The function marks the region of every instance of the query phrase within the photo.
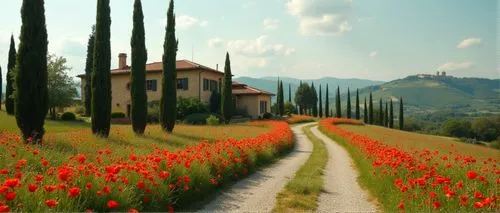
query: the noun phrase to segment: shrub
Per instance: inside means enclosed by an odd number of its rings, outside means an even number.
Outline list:
[[[246,108],[235,108],[233,111],[233,116],[240,116],[247,117],[249,116],[248,112]]]
[[[76,117],[74,113],[70,112],[66,112],[62,114],[61,119],[61,120],[66,121],[75,121],[76,119]]]
[[[177,101],[177,119],[183,120],[187,116],[193,114],[207,113],[209,112],[208,105],[202,102],[196,98],[185,98],[179,97]]]
[[[159,111],[160,113],[159,106],[159,102],[157,101],[152,101],[148,103],[148,108],[147,117],[148,123],[158,123],[159,121]]]
[[[81,115],[85,113],[85,108],[83,106],[79,105],[75,107],[75,113]]]
[[[495,141],[491,142],[489,146],[492,148],[496,149],[500,149],[500,138]]]
[[[218,125],[220,122],[219,118],[213,115],[211,115],[206,119],[206,123],[209,125]]]
[[[271,113],[267,112],[263,114],[263,118],[266,119],[271,119],[273,116]]]
[[[112,119],[119,118],[124,118],[126,117],[125,113],[121,112],[113,112],[111,113],[111,117]]]
[[[198,125],[203,125],[207,123],[207,118],[208,118],[213,115],[213,116],[217,116],[215,114],[205,113],[196,113],[188,115],[184,118],[183,123],[187,124]]]

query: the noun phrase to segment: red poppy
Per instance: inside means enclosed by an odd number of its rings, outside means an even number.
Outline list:
[[[107,203],[107,208],[111,209],[115,209],[119,207],[119,205],[117,201],[113,200],[109,200]]]
[[[138,188],[142,189],[145,188],[145,183],[143,181],[139,181],[137,185],[138,187]]]
[[[8,201],[11,201],[15,199],[16,197],[16,192],[9,192],[5,194],[4,195],[4,199]]]
[[[10,188],[15,188],[20,186],[21,185],[21,181],[20,183],[19,179],[15,178],[13,179],[6,179],[4,182],[4,186],[6,186]]]
[[[59,203],[55,200],[51,199],[52,200],[46,200],[45,202],[46,206],[51,207],[57,206],[58,204]]]
[[[475,202],[473,205],[474,208],[478,209],[483,207],[484,206],[482,202]]]
[[[68,193],[69,197],[75,197],[79,195],[80,193],[80,188],[76,187],[71,187],[70,189],[69,187]]]
[[[139,213],[139,211],[135,209],[130,209],[129,208],[128,213]]]
[[[474,179],[478,176],[477,172],[473,171],[468,171],[466,174],[467,178],[470,179]]]
[[[6,205],[1,205],[0,208],[0,212],[10,212],[10,207]]]
[[[401,201],[398,206],[399,209],[404,209],[405,207],[405,206],[404,202]]]
[[[433,204],[434,208],[436,209],[440,208],[442,204],[438,201],[434,201]]]
[[[29,183],[28,188],[30,192],[34,192],[37,191],[38,187],[36,184],[30,184]]]

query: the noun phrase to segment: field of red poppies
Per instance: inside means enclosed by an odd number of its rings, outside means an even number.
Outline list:
[[[414,148],[414,146],[404,146],[405,138],[399,137],[400,145],[388,144],[383,141],[378,141],[365,135],[339,128],[338,124],[363,125],[362,123],[354,120],[329,118],[320,122],[320,130],[337,141],[347,149],[353,158],[360,173],[359,182],[370,191],[380,204],[382,209],[389,212],[401,211],[416,212],[430,211],[449,212],[500,212],[499,200],[500,196],[500,170],[499,166],[500,160],[498,151],[494,149],[492,157],[479,154],[465,154],[463,146],[457,148],[453,143],[449,143],[447,147],[429,149],[425,148]]]
[[[202,198],[224,184],[251,173],[256,167],[273,161],[277,156],[293,148],[293,134],[286,122],[267,121],[251,123],[256,126],[268,126],[270,130],[257,136],[237,139],[228,138],[214,141],[201,141],[197,144],[175,149],[163,149],[155,145],[148,145],[150,151],[144,151],[144,145],[139,153],[135,151],[138,147],[124,145],[122,149],[114,149],[110,148],[100,149],[96,146],[86,143],[86,138],[78,136],[79,131],[67,133],[65,137],[71,137],[73,142],[58,141],[61,136],[50,138],[51,143],[40,146],[22,144],[17,134],[0,130],[0,212],[14,211],[37,212],[55,211],[59,212],[90,211],[127,211],[131,212],[142,211],[173,211]],[[86,147],[82,153],[76,151]],[[114,143],[108,140],[101,143]]]
[[[292,116],[286,119],[286,121],[290,124],[297,124],[301,123],[314,122],[316,119],[314,117],[305,115],[292,115]]]

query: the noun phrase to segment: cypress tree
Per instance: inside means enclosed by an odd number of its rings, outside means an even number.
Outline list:
[[[356,115],[355,115],[357,120],[360,120],[360,110],[359,103],[360,105],[359,100],[359,89],[357,89],[356,92],[356,109],[355,107],[356,113],[355,111]]]
[[[97,13],[96,24],[93,67],[91,83],[92,89],[92,104],[91,108],[92,122],[92,132],[99,137],[107,137],[109,134],[111,122],[111,88],[110,65],[111,60],[110,39],[110,28],[111,22],[109,0],[97,0]]]
[[[384,114],[383,103],[382,98],[380,98],[379,103],[379,112],[380,110],[379,117],[379,124],[380,126],[384,126]]]
[[[0,109],[1,111],[1,106],[3,94],[3,85],[2,72],[1,65],[0,67]]]
[[[388,102],[386,102],[385,105],[384,121],[384,125],[385,127],[389,127],[389,117],[388,113],[389,115],[388,110]]]
[[[147,52],[145,44],[144,16],[143,14],[141,0],[135,0],[134,4],[133,21],[133,27],[131,41],[132,56],[131,79],[131,88],[130,92],[131,96],[131,118],[133,131],[137,134],[142,135],[145,129],[147,121],[147,97],[145,81],[146,83],[146,72]]]
[[[330,113],[329,115],[330,110],[329,105],[329,93],[328,84],[326,85],[325,100],[325,117],[328,117],[333,114]]]
[[[340,94],[340,90],[338,85],[336,96],[336,116],[337,118],[341,118],[342,117],[341,108]]]
[[[89,116],[91,113],[92,94],[91,83],[93,64],[94,49],[95,37],[95,26],[96,25],[92,26],[92,32],[89,37],[88,41],[87,52],[85,71],[85,86],[84,91],[85,97],[84,101],[85,109],[85,114]]]
[[[394,123],[393,108],[393,102],[391,97],[390,101],[389,120],[389,128],[393,128],[394,127]]]
[[[350,90],[348,87],[347,100],[347,118],[349,118],[350,120],[351,116],[351,107],[350,94]]]
[[[175,25],[174,2],[175,1],[171,0],[169,6],[167,13],[167,25],[165,35],[164,46],[163,44],[164,51],[162,59],[163,67],[162,90],[162,96],[160,102],[160,122],[163,130],[168,132],[172,132],[175,126],[176,116],[177,112],[176,106],[177,102],[176,73],[176,59],[178,47],[178,41],[175,34]]]
[[[230,62],[229,54],[227,52],[226,57],[224,72],[223,84],[221,112],[224,120],[226,124],[230,121],[232,114],[232,108],[233,104],[232,99],[232,78]]]
[[[400,97],[400,105],[399,120],[399,129],[402,130],[404,129],[404,114],[403,107],[404,109],[403,103],[403,99],[404,98]]]
[[[363,118],[364,116],[364,121],[365,125],[367,123],[369,123],[368,116],[368,114],[367,101],[365,96],[364,103],[364,113]]]
[[[289,94],[288,100],[291,104],[292,103],[291,92],[291,86],[289,83],[289,89],[288,93],[289,91],[288,96]]]
[[[19,50],[16,60],[16,70],[15,79],[16,83],[15,114],[17,124],[23,136],[25,142],[41,143],[45,132],[44,127],[44,123],[48,110],[48,90],[47,85],[48,81],[47,62],[47,30],[46,30],[44,0],[24,0],[22,4],[21,15],[22,21]]]
[[[314,86],[314,83],[312,82],[311,90],[312,100],[312,116],[317,117],[318,115],[318,105],[317,107],[318,101],[317,92]]]
[[[89,37],[87,45],[87,52],[85,70],[85,85],[83,89],[85,95],[84,99],[85,115],[90,115],[91,113],[92,93],[91,84],[93,65],[93,54],[95,39],[95,25],[92,26],[92,31]]]
[[[280,110],[281,115],[280,113],[281,117],[282,116],[284,115],[285,107],[284,94],[283,83],[284,82],[280,81],[280,106],[279,104]]]
[[[373,124],[374,123],[373,110],[373,105],[372,94],[370,91],[369,102],[369,124]]]
[[[14,76],[16,62],[17,52],[16,54],[15,42],[13,36],[14,35],[11,35],[10,46],[8,60],[6,79],[6,87],[5,106],[7,114],[12,115],[13,115],[15,110],[13,94],[14,90],[14,82],[15,74]]]
[[[279,77],[278,76],[277,86],[276,107],[276,113],[279,117],[280,116],[282,115],[281,110],[281,99],[280,101],[281,97],[280,92],[281,92],[280,83]]]
[[[319,108],[319,117],[322,118],[323,116],[323,112],[322,97],[322,89],[320,84],[319,89],[319,106],[318,104]]]

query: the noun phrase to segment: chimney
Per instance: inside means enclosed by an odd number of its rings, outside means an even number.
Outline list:
[[[216,71],[218,71],[218,64],[216,64]]]
[[[118,57],[119,57],[119,62],[118,69],[123,69],[127,67],[127,54],[125,53],[120,53]]]

